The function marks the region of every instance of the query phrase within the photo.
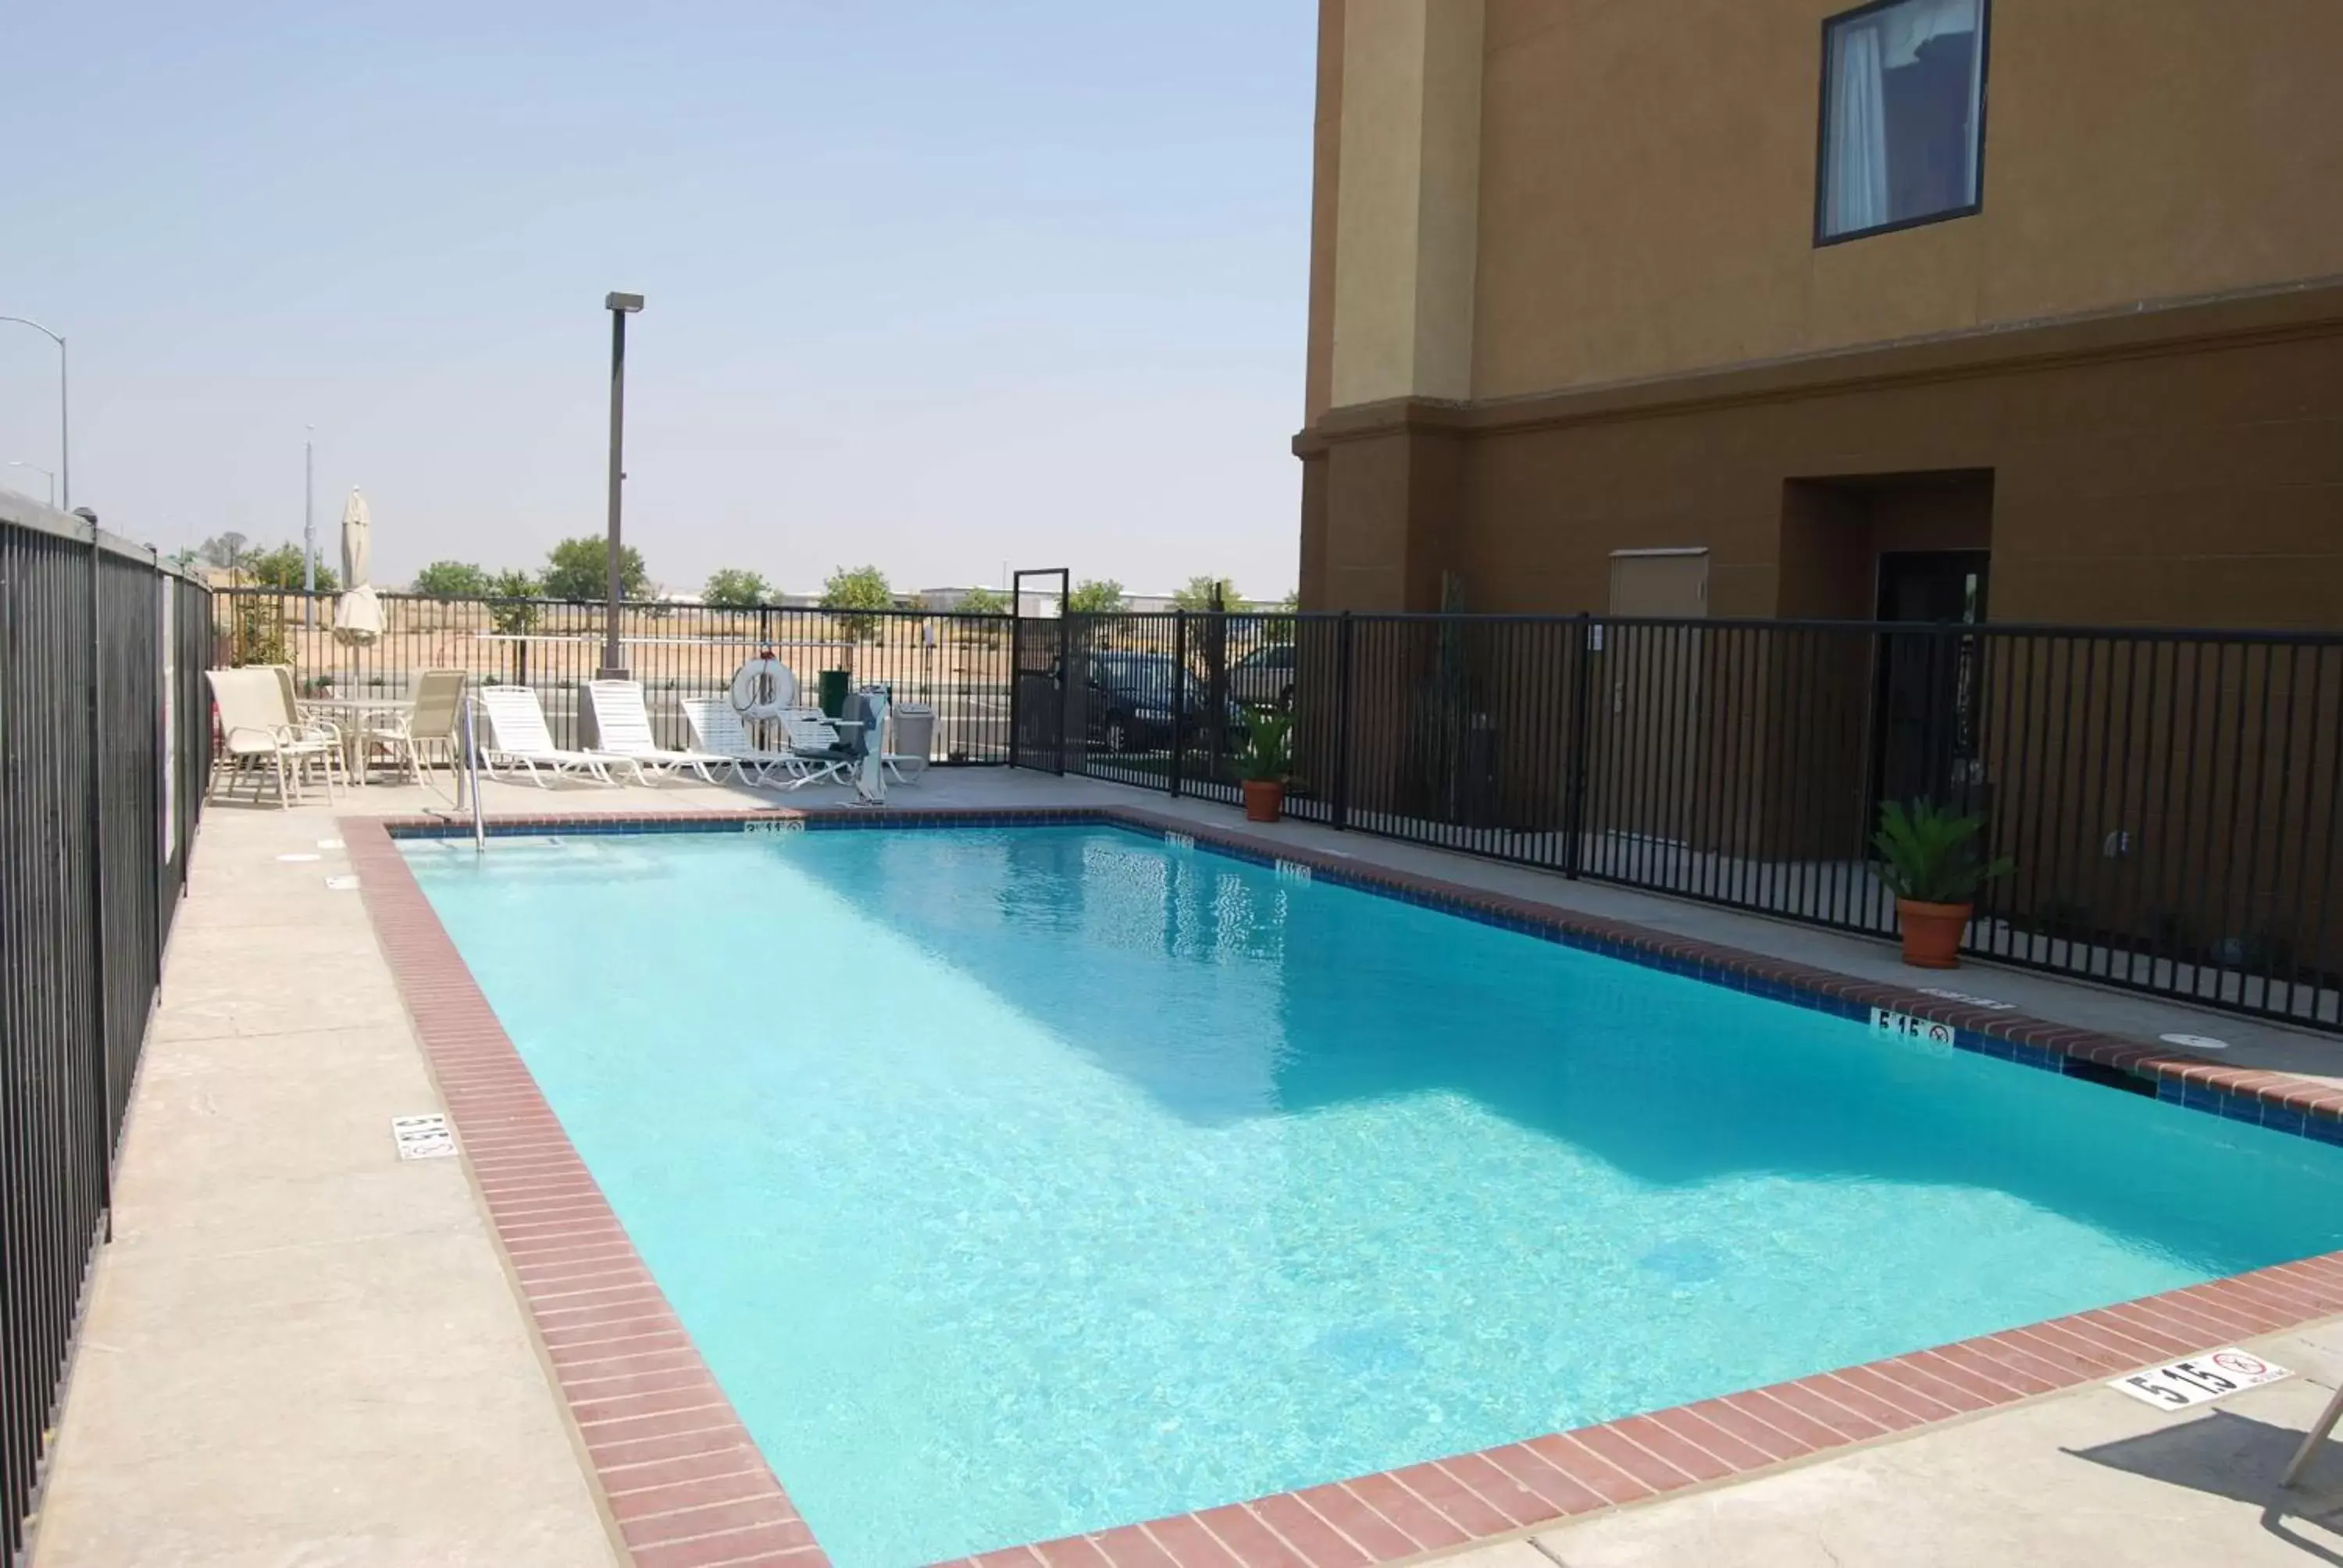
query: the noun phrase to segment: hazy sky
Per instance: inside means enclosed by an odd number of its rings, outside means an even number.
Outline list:
[[[377,579],[399,583],[429,558],[537,566],[554,539],[603,528],[608,289],[649,297],[629,334],[628,525],[658,581],[692,588],[716,566],[750,566],[793,590],[815,586],[833,565],[876,561],[902,588],[998,580],[1002,566],[1065,566],[1149,591],[1213,571],[1265,598],[1294,583],[1307,246],[1312,0],[743,0],[737,4],[84,4],[9,6],[8,134],[0,140],[0,313],[36,317],[73,339],[75,497],[119,531],[169,547],[233,528],[265,544],[299,537],[304,425],[315,424],[320,541],[355,484],[373,505]],[[55,466],[55,351],[33,333],[0,326],[0,457]],[[0,467],[0,484],[42,495],[39,475]]]

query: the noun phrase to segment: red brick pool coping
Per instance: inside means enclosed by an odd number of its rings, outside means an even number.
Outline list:
[[[2331,1253],[1873,1362],[1385,1473],[973,1557],[984,1568],[1367,1568],[1521,1535],[1567,1519],[1729,1480],[2113,1377],[2183,1354],[2343,1313],[2343,1253]],[[341,826],[366,903],[620,1542],[638,1568],[820,1568],[828,1561],[724,1394],[538,1088],[395,846],[392,829],[447,832],[436,819],[346,819]],[[1887,1008],[2147,1079],[2196,1085],[2331,1121],[2343,1111],[2343,1091],[2280,1074],[2234,1069],[2097,1034],[1314,851],[1278,839],[1138,809],[1116,807],[1031,810],[861,810],[862,825],[1115,821],[1237,849],[1849,1003]],[[568,813],[498,820],[500,831],[628,830],[784,821],[831,812]]]

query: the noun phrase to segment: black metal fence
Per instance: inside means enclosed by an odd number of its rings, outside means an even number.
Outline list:
[[[1017,764],[1230,801],[1238,796],[1232,761],[1256,706],[1284,709],[1293,727],[1288,814],[1305,819],[1867,934],[1892,934],[1896,914],[1869,849],[1882,801],[1922,799],[1982,816],[1990,853],[2014,859],[2014,874],[1986,888],[1964,946],[1977,956],[2336,1030],[2343,1019],[2343,637],[2045,627],[1563,618],[1173,614],[1025,619],[1017,628]]]
[[[13,496],[0,494],[0,1558],[18,1550],[96,1241],[111,1214],[111,1170],[208,772],[211,726],[201,678],[211,644],[208,592],[158,564],[151,552]]]
[[[767,648],[793,669],[807,704],[816,701],[823,670],[842,670],[850,685],[886,684],[898,702],[926,703],[936,710],[934,760],[943,764],[1004,763],[1009,736],[1011,618],[895,609],[839,613],[794,607],[738,609],[642,602],[622,609],[621,641],[630,673],[644,683],[656,738],[667,746],[689,744],[682,699],[723,696],[741,664]],[[336,635],[333,598],[265,588],[228,588],[215,593],[218,664],[288,663],[306,693],[354,699],[406,694],[417,672],[429,668],[464,669],[478,680],[527,685],[538,690],[557,743],[578,744],[579,687],[600,668],[607,611],[598,604],[548,600],[453,599],[395,593],[381,595],[382,635],[362,645]]]

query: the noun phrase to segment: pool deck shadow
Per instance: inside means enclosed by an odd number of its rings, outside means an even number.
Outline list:
[[[330,1114],[369,1125],[431,1106],[411,995],[398,1021],[371,1011],[393,971],[379,951],[343,951],[355,1040],[387,1060],[387,1076],[308,1074],[298,1050],[226,1055],[227,1041],[282,1027],[275,970],[253,962],[241,987],[211,971],[226,951],[176,934],[171,961],[194,1010],[178,1034],[156,1030],[126,1131],[122,1204],[157,1233],[197,1230],[232,1186],[253,1239],[208,1239],[236,1268],[193,1268],[164,1248],[116,1245],[102,1255],[34,1549],[37,1566],[282,1561],[373,1563],[820,1563],[792,1532],[733,1538],[716,1478],[694,1532],[620,1533],[573,1394],[562,1396],[537,1293],[521,1281],[508,1227],[483,1193],[477,1158],[411,1172],[430,1185],[458,1289],[425,1303],[380,1292],[369,1247],[287,1246],[317,1223],[358,1239],[377,1234],[367,1182],[335,1187],[348,1145],[316,1137],[288,1146],[289,1182],[208,1159],[222,1145],[207,1108],[240,1096],[288,1122]],[[1494,1568],[1627,1568],[1631,1564],[2275,1563],[2333,1559],[2322,1503],[2338,1455],[2330,1450],[2302,1503],[2274,1509],[2221,1467],[2236,1452],[2254,1476],[2314,1418],[2342,1363],[2343,1261],[2318,1260],[1867,1368],[1504,1449],[981,1559],[1023,1568],[1360,1567],[1465,1553]],[[1250,837],[1813,966],[1867,983],[1913,984],[1885,945],[1321,829],[1284,825]],[[272,863],[359,819],[447,809],[412,788],[375,788],[287,811],[216,806],[202,829],[182,931],[310,928],[357,914],[358,900],[322,891],[321,866]],[[2062,1026],[2148,1040],[2168,1029],[2229,1039],[2227,1063],[2343,1080],[2343,1042],[2036,975],[1977,968],[1953,980]],[[902,809],[1121,809],[1208,830],[1238,829],[1233,809],[1091,782],[992,772],[936,773],[895,799]],[[2254,1429],[2167,1417],[2100,1386],[2104,1377],[2234,1342],[2305,1373],[2217,1406]],[[839,791],[534,789],[498,784],[485,792],[490,816],[834,809]],[[244,1259],[287,1271],[285,1286],[326,1304],[324,1354],[289,1362],[275,1349],[274,1295],[254,1292]],[[558,1178],[535,1225],[567,1223],[599,1200]],[[170,1098],[204,1072],[219,1075],[176,1125]],[[385,1386],[422,1405],[416,1420],[384,1425]],[[464,1372],[398,1382],[408,1358]],[[231,1362],[207,1324],[242,1322]],[[340,1028],[328,998],[316,1030]],[[538,1146],[533,1124],[507,1151]]]

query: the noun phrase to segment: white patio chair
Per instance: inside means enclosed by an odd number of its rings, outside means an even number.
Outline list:
[[[461,765],[457,751],[462,701],[470,677],[463,669],[436,668],[419,672],[411,705],[403,709],[386,710],[375,717],[361,731],[362,745],[369,750],[377,747],[388,751],[395,766],[402,765],[413,782],[430,787],[425,766],[425,749],[433,749],[447,759],[452,772]]]
[[[585,682],[584,696],[596,721],[597,751],[628,757],[648,773],[669,777],[685,770],[695,773],[703,783],[715,783],[709,769],[729,766],[731,758],[711,751],[665,749],[657,744],[649,719],[643,687],[636,680],[600,679]]]
[[[323,767],[329,804],[333,799],[334,772],[341,759],[339,737],[309,735],[293,725],[276,669],[266,667],[206,670],[206,675],[218,712],[222,740],[220,760],[229,774],[266,761],[273,769],[280,807],[287,807],[301,796],[303,769],[313,759]],[[255,772],[255,801],[260,800],[261,779]]]
[[[488,686],[478,696],[492,733],[481,751],[482,765],[493,778],[498,769],[522,772],[541,789],[546,786],[548,773],[557,778],[582,777],[601,784],[614,783],[613,769],[627,771],[638,782],[649,782],[634,759],[609,753],[566,749],[554,745],[537,692],[528,687]]]
[[[727,757],[739,782],[761,786],[770,784],[775,774],[792,780],[802,774],[805,766],[792,752],[760,749],[753,744],[739,714],[723,699],[684,699],[680,704],[697,746],[704,751]]]
[[[272,670],[277,677],[286,719],[297,739],[327,741],[338,748],[347,784],[350,779],[348,738],[339,724],[300,700],[297,683],[291,665],[283,663],[262,666],[247,666],[243,668]],[[315,754],[304,755],[303,771]]]
[[[845,745],[837,729],[820,709],[787,709],[779,716],[791,752],[805,771],[784,787],[792,790],[816,782],[849,782],[856,754]]]

